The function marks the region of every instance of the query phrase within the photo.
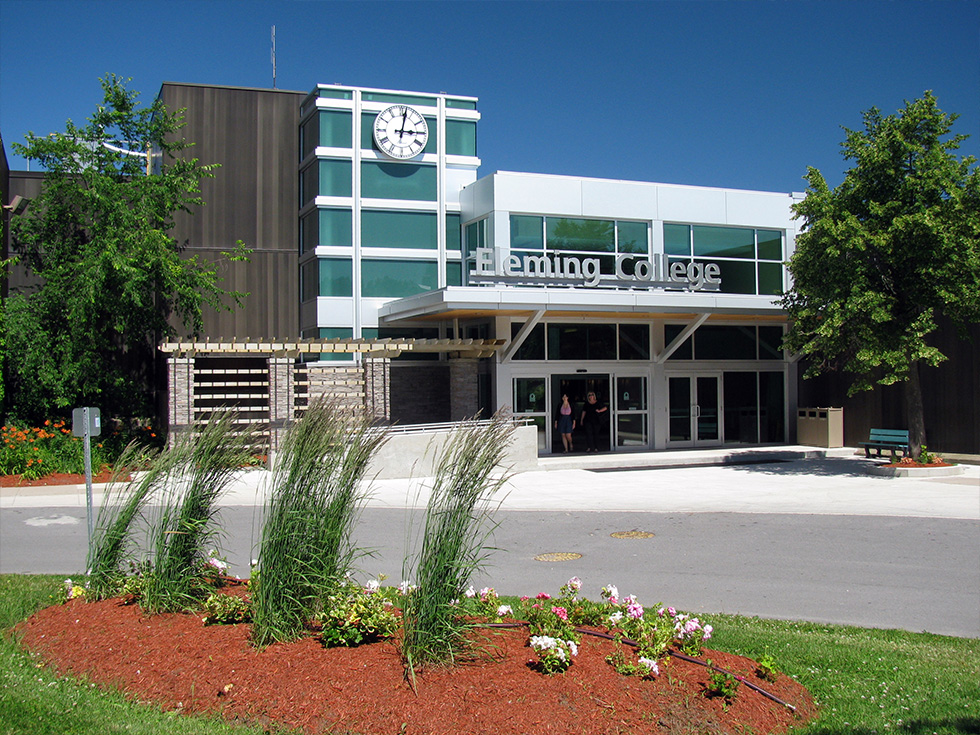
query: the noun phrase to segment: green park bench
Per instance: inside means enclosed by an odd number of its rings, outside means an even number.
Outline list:
[[[910,450],[909,441],[909,432],[906,430],[874,429],[870,430],[869,440],[860,443],[865,449],[866,457],[871,458],[871,449],[877,449],[877,456],[880,457],[882,449],[888,449],[891,453],[891,459],[895,460],[897,450],[902,450],[903,456],[908,456]]]

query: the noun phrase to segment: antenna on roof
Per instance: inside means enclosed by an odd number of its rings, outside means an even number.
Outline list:
[[[276,82],[276,28],[273,24],[271,34],[272,45],[271,52],[272,67],[273,73],[273,89],[277,89]]]

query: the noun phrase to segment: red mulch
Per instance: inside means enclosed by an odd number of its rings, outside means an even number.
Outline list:
[[[566,673],[548,677],[534,670],[526,630],[479,630],[482,654],[453,668],[433,668],[418,674],[415,693],[405,677],[396,642],[385,642],[353,648],[324,648],[314,637],[257,651],[248,643],[248,625],[204,626],[199,615],[145,615],[138,607],[115,600],[93,603],[75,601],[42,610],[18,626],[25,644],[62,673],[84,677],[101,685],[120,687],[136,700],[156,703],[164,709],[190,713],[218,713],[231,721],[247,721],[273,728],[280,724],[313,734],[350,731],[362,735],[405,733],[409,735],[572,733],[654,732],[675,735],[694,732],[710,735],[781,733],[814,717],[817,710],[807,690],[782,674],[774,684],[756,678],[752,660],[716,651],[704,651],[704,656],[797,707],[796,713],[742,684],[733,703],[705,696],[709,676],[705,667],[672,658],[655,681],[619,676],[605,660],[616,643],[584,635],[576,660]]]
[[[34,480],[25,480],[19,475],[0,475],[0,487],[45,486],[80,485],[86,482],[84,474],[53,473]],[[111,471],[106,469],[97,473],[93,472],[92,483],[108,483],[111,478]],[[125,481],[129,478],[119,478]]]

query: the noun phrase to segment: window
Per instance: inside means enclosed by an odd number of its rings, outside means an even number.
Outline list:
[[[510,214],[510,242],[511,254],[520,257],[527,255],[540,255],[543,250],[546,257],[559,253],[574,253],[577,257],[586,254],[599,260],[599,269],[602,274],[611,274],[615,272],[616,253],[645,254],[649,252],[648,224],[644,222],[584,219]],[[632,258],[623,264],[626,273],[631,275],[635,262]]]
[[[619,360],[650,360],[650,330],[648,324],[620,324],[618,330]]]
[[[466,258],[469,259],[473,257],[477,248],[483,248],[487,247],[488,236],[487,235],[487,219],[484,219],[468,224],[465,231],[466,237]]]
[[[361,195],[366,198],[374,198],[421,201],[437,201],[437,171],[435,166],[406,163],[394,163],[363,161],[361,167]]]
[[[342,297],[349,297],[353,295],[352,280],[352,260],[343,258],[319,258],[307,262],[302,267],[302,301],[308,301],[319,296]]]
[[[665,253],[670,256],[702,263],[711,262],[718,265],[722,282],[720,290],[724,293],[778,295],[783,293],[782,232],[773,230],[758,230],[746,228],[688,225],[665,223],[663,227]]]
[[[448,155],[477,156],[476,121],[462,121],[448,119],[446,123],[446,152]]]
[[[459,261],[450,261],[452,260],[446,262],[446,286],[462,286],[462,263]]]
[[[548,335],[547,346],[549,360],[616,360],[616,326],[611,324],[549,324],[547,330]]]
[[[300,185],[300,195],[301,207],[318,195],[351,197],[352,189],[352,183],[351,179],[352,169],[351,161],[336,159],[320,159],[304,169],[301,174]]]
[[[321,209],[309,213],[302,218],[301,235],[301,252],[306,252],[318,246],[347,247],[352,246],[352,211],[345,209]]]
[[[513,250],[542,250],[544,245],[543,216],[511,215],[510,220],[510,226],[511,236],[510,245]]]
[[[543,324],[537,324],[532,329],[516,352],[513,356],[514,360],[545,360],[545,332]],[[512,321],[511,328],[511,338],[517,337],[516,336],[524,324]]]
[[[459,214],[449,213],[445,217],[446,227],[446,250],[461,250],[461,218]]]
[[[345,111],[319,111],[319,145],[329,147],[352,148],[352,113]]]
[[[550,218],[546,219],[547,244],[548,250],[572,251],[615,252],[615,234],[613,222],[604,220],[593,220],[569,218]]]
[[[303,330],[302,337],[307,338],[332,339],[351,339],[354,331],[350,328],[330,327],[321,327]],[[351,353],[321,353],[317,355],[308,353],[305,353],[302,358],[303,362],[314,362],[319,361],[323,362],[338,361],[351,362],[353,358]]]
[[[362,277],[361,294],[365,297],[396,298],[411,296],[423,292],[438,289],[438,265],[437,261],[407,260],[386,260],[365,258],[361,260]]]
[[[467,100],[447,98],[445,102],[447,108],[471,110],[477,110],[476,102],[472,100]]]
[[[411,248],[436,249],[438,244],[438,221],[437,214],[433,212],[413,212],[364,210],[361,215],[362,231],[361,244],[365,247]]]
[[[667,359],[672,360],[783,360],[783,355],[781,345],[783,333],[782,326],[731,326],[705,325],[697,329],[693,335],[693,342],[691,336]],[[665,327],[665,345],[669,345],[684,329],[684,325],[668,324]]]

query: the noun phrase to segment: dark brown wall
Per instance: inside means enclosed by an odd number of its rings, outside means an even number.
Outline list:
[[[12,198],[19,195],[28,199],[34,199],[40,192],[44,176],[43,172],[9,171],[8,188],[3,203],[9,203]],[[28,290],[38,283],[38,278],[28,275],[28,271],[23,267],[14,266],[8,269],[8,278],[4,286],[4,294]],[[4,258],[9,257],[9,232],[5,232],[4,253]],[[6,221],[10,223],[10,215],[6,213],[7,217]]]
[[[925,413],[926,442],[931,451],[980,454],[980,337],[980,325],[972,325],[969,331],[970,339],[961,339],[954,327],[944,322],[930,341],[949,359],[937,367],[922,367],[921,376]],[[907,429],[903,385],[879,386],[875,390],[847,398],[845,394],[850,383],[844,375],[834,373],[807,380],[800,380],[799,403],[801,407],[843,406],[845,444],[852,447],[867,439],[871,428]]]
[[[451,420],[449,387],[450,377],[448,363],[434,361],[428,365],[400,365],[393,361],[390,371],[390,390],[391,422],[403,425],[425,423],[445,422]]]
[[[265,337],[282,339],[299,337],[298,230],[298,178],[297,171],[299,107],[306,93],[274,90],[220,87],[164,82],[159,96],[171,111],[186,107],[183,137],[196,145],[184,152],[204,164],[219,163],[214,179],[203,181],[202,197],[206,205],[178,218],[173,236],[187,247],[186,252],[214,262],[239,239],[254,251],[249,263],[221,262],[217,268],[225,289],[250,292],[243,307],[232,312],[206,310],[204,336],[215,338]]]

